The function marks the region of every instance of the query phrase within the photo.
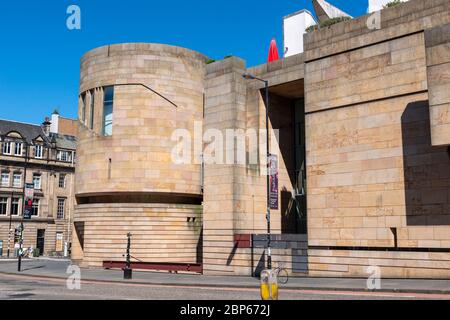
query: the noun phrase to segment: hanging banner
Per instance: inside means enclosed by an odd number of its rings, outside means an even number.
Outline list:
[[[32,211],[32,207],[34,195],[34,185],[32,184],[27,183],[25,186],[25,201],[24,208],[23,219],[31,219]]]
[[[278,201],[279,198],[278,193],[278,159],[277,155],[270,155],[269,158],[269,184],[270,196],[269,194],[270,209],[274,209],[277,210],[279,206]]]

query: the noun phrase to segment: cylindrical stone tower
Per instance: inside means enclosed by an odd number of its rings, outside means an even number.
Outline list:
[[[75,191],[78,204],[75,211],[72,258],[83,266],[101,266],[104,261],[122,261],[125,253],[128,232],[132,233],[131,255],[141,261],[155,263],[164,262],[194,263],[199,261],[201,249],[201,224],[202,216],[201,165],[192,157],[191,163],[176,164],[171,157],[177,142],[171,138],[176,129],[182,129],[193,138],[196,121],[202,126],[204,81],[206,57],[188,49],[164,45],[136,43],[114,45],[97,48],[84,55],[81,60],[81,71],[79,105],[79,134],[78,138]]]

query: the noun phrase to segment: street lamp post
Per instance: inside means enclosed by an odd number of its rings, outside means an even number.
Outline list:
[[[269,160],[271,156],[269,146],[269,88],[268,90],[269,85],[269,81],[259,78],[252,74],[247,72],[242,75],[244,79],[251,80],[257,80],[263,82],[265,86],[265,93],[266,115],[266,132],[267,164],[266,182],[267,184],[267,211],[266,215],[267,225],[267,254],[268,258],[267,261],[268,269],[272,269],[271,245],[271,239],[270,210],[270,188],[269,165]]]
[[[29,146],[27,142],[25,142],[25,151],[24,172],[24,181],[23,185],[22,204],[22,219],[20,227],[19,251],[18,258],[18,272],[21,272],[22,254],[23,239],[24,231],[24,224],[23,222],[25,210],[25,197],[26,185],[27,169],[28,161],[29,153],[28,155],[29,150]]]
[[[7,254],[7,258],[10,258],[10,244],[11,240],[12,224],[12,204],[14,197],[14,192],[12,192],[11,195],[11,204],[10,208],[9,225],[8,242]]]

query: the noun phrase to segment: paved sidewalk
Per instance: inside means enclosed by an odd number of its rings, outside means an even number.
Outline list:
[[[133,280],[124,280],[122,270],[90,269],[82,268],[81,272],[82,280],[105,282],[118,282],[163,285],[192,286],[204,287],[259,288],[259,280],[255,278],[242,276],[207,276],[195,274],[158,272],[133,271]],[[334,290],[367,291],[366,284],[366,279],[348,278],[326,278],[305,277],[301,278],[290,278],[288,283],[280,286],[286,288],[304,290]],[[381,279],[381,289],[376,291],[393,292],[436,293],[445,293],[450,294],[450,280]],[[66,278],[70,275],[66,273],[67,267],[72,263],[68,259],[50,259],[41,258],[23,260],[21,275],[58,278]],[[17,274],[17,260],[0,259],[0,273]]]

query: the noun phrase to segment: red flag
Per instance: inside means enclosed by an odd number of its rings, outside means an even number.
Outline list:
[[[272,39],[270,45],[268,57],[268,62],[272,62],[278,60],[279,60],[279,56],[277,47],[275,39]]]

